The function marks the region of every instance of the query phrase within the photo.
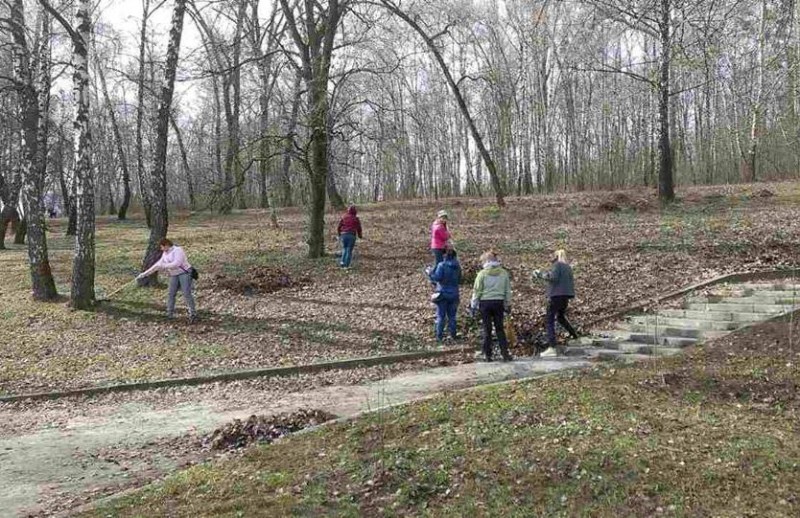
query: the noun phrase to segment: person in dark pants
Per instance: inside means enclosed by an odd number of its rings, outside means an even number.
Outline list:
[[[356,237],[363,240],[361,223],[357,215],[357,208],[352,204],[340,220],[337,228],[337,232],[342,246],[342,253],[340,266],[344,268],[349,268],[352,260],[352,255],[356,240]]]
[[[461,279],[461,268],[457,258],[457,252],[453,249],[448,247],[442,262],[438,263],[429,276],[432,282],[436,282],[436,289],[432,300],[436,305],[435,335],[438,343],[442,342],[444,333],[445,321],[447,321],[450,336],[453,340],[457,340],[457,325],[456,318],[459,301],[459,286]]]
[[[557,320],[573,339],[579,336],[566,317],[566,311],[569,304],[569,300],[575,297],[574,281],[572,268],[567,261],[566,254],[563,248],[555,251],[553,258],[553,265],[550,271],[546,272],[535,270],[533,274],[535,278],[546,280],[548,284],[547,289],[548,303],[546,315],[546,324],[549,347],[556,348],[557,344],[555,330],[555,321]],[[559,355],[564,354],[565,350],[562,346],[556,349]]]
[[[497,254],[493,251],[488,251],[481,256],[483,267],[476,277],[470,306],[475,311],[480,310],[483,323],[483,353],[486,361],[492,361],[492,326],[496,333],[503,360],[508,361],[513,360],[508,350],[508,343],[503,326],[505,313],[510,313],[511,307],[511,292],[510,279],[508,273],[502,266]]]

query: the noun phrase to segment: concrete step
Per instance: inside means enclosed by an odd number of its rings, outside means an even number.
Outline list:
[[[685,325],[670,325],[660,320],[658,326],[651,322],[638,322],[630,323],[626,326],[620,325],[633,334],[641,334],[678,337],[699,339],[704,336],[704,331],[698,328]]]
[[[800,300],[800,291],[782,290],[763,290],[741,289],[735,288],[730,290],[726,290],[719,295],[723,296],[764,298],[791,299]]]
[[[628,339],[629,341],[637,343],[661,345],[669,346],[682,347],[693,345],[700,339],[695,337],[670,336],[670,335],[650,333],[631,333]]]
[[[641,345],[646,344],[666,345],[677,347],[685,347],[695,344],[698,340],[695,338],[689,338],[670,336],[657,336],[653,334],[638,333],[634,333],[623,331],[602,332],[603,336],[596,338],[592,344],[597,347],[616,349],[619,343],[635,343]]]
[[[760,304],[721,303],[699,302],[690,302],[686,309],[699,311],[724,312],[758,313],[767,315],[787,312],[791,310],[792,306]],[[767,318],[763,316],[760,320]]]
[[[658,312],[659,314],[668,317],[684,318],[694,320],[703,320],[727,322],[755,322],[763,320],[764,316],[762,313],[730,312],[677,309],[665,309]]]
[[[795,292],[800,293],[800,283],[784,282],[786,283],[778,282],[760,282],[754,283],[744,283],[732,285],[732,287],[748,290],[761,291],[770,291]]]
[[[622,354],[635,354],[658,355],[663,355],[674,354],[682,350],[682,347],[677,347],[650,345],[637,342],[624,341],[614,342],[615,343],[608,342],[601,348],[616,351]]]
[[[756,295],[752,296],[713,296],[692,298],[686,299],[690,302],[704,302],[728,304],[755,305],[770,305],[791,306],[796,305],[800,302],[800,298],[786,297],[773,297]]]
[[[648,332],[655,329],[676,328],[681,328],[693,330],[700,332],[708,330],[711,331],[729,331],[734,330],[744,325],[739,322],[670,317],[651,315],[631,316],[626,328],[631,331],[644,332]],[[693,335],[682,335],[678,334],[674,336],[695,336]],[[665,334],[672,334],[668,332]]]
[[[656,356],[670,356],[678,354],[682,352],[682,348],[665,347],[655,346],[643,346],[638,349],[638,354],[642,354]]]

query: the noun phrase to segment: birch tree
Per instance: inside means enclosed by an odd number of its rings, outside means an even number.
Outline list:
[[[72,59],[75,112],[73,126],[74,150],[75,156],[73,177],[75,185],[77,228],[73,259],[72,278],[70,297],[70,304],[77,309],[90,309],[95,303],[94,285],[95,269],[95,212],[94,181],[92,163],[92,139],[90,123],[90,107],[89,44],[92,27],[89,13],[91,6],[89,0],[81,0],[77,5],[75,16],[76,22],[75,28],[57,11],[51,7],[47,0],[39,0],[43,7],[54,16],[69,35],[73,48]]]
[[[10,11],[10,16],[3,21],[12,35],[13,80],[19,101],[19,111],[21,115],[20,135],[22,152],[21,183],[23,208],[28,222],[28,252],[33,298],[37,300],[56,300],[57,293],[50,266],[44,220],[43,187],[46,170],[46,159],[47,111],[49,104],[50,64],[47,58],[49,41],[41,38],[38,59],[32,59],[35,52],[28,40],[28,29],[25,18],[25,6],[23,0],[4,2]],[[41,27],[43,35],[49,35],[49,18],[43,15]]]

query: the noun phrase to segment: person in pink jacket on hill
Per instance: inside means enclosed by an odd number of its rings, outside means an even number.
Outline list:
[[[431,227],[431,241],[430,245],[431,251],[434,256],[435,260],[433,267],[435,269],[438,264],[443,261],[445,252],[451,237],[451,235],[447,227],[448,218],[448,214],[446,210],[441,210],[437,213],[437,217]]]

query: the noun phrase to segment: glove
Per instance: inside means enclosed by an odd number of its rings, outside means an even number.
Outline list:
[[[504,307],[504,311],[506,314],[510,314],[511,312],[511,307],[512,306],[508,305]]]

